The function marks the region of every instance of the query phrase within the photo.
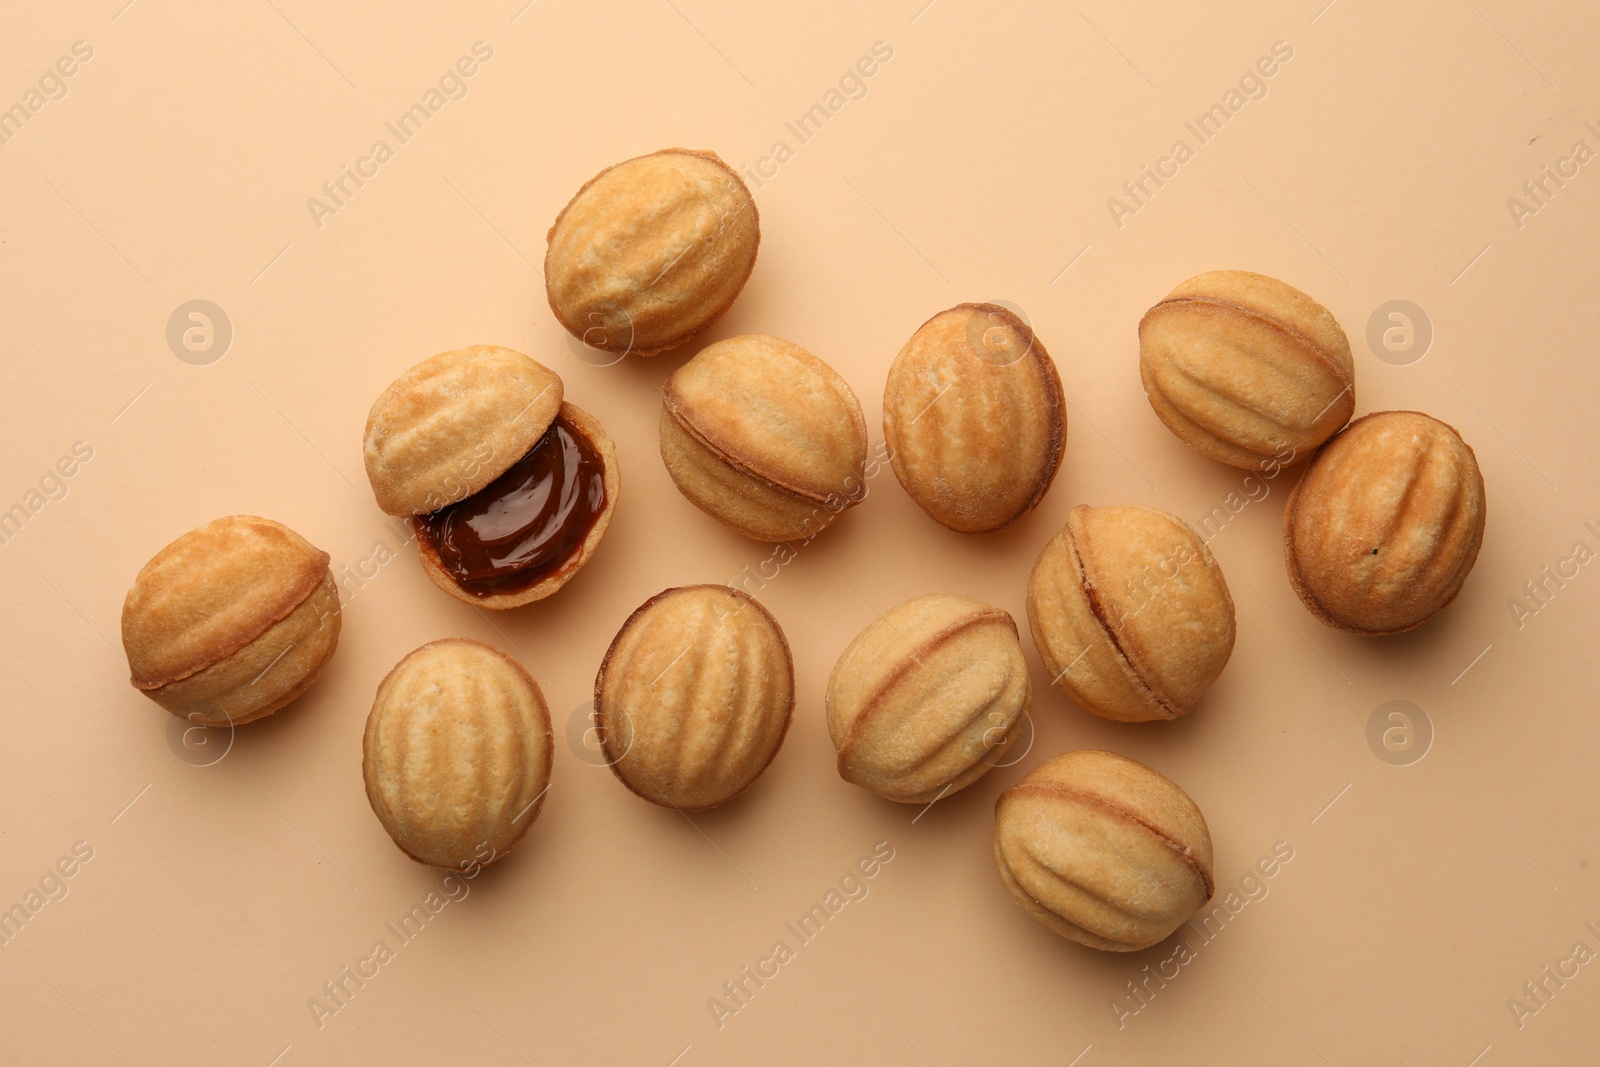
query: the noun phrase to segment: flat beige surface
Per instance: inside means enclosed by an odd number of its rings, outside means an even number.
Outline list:
[[[1594,647],[1599,607],[1600,500],[1595,445],[1600,15],[1591,3],[1316,1],[1180,5],[818,4],[791,9],[695,0],[414,5],[100,3],[11,7],[0,49],[0,106],[24,96],[80,40],[94,53],[0,148],[1,507],[22,504],[27,520],[0,548],[4,680],[0,907],[38,907],[0,949],[0,1054],[20,1064],[971,1064],[1576,1064],[1594,1057],[1600,954]],[[546,229],[574,189],[604,165],[663,146],[705,147],[752,168],[781,140],[789,150],[763,164],[761,258],[733,312],[689,348],[752,330],[783,336],[834,363],[860,395],[877,443],[886,368],[916,326],[957,301],[1006,299],[1024,310],[1058,362],[1071,405],[1064,466],[1039,510],[1004,533],[974,540],[934,525],[883,470],[865,501],[756,589],[794,645],[799,707],[784,749],[748,796],[691,821],[637,799],[568,737],[608,642],[629,611],[663,586],[755,576],[772,550],[724,530],[677,495],[657,457],[657,386],[691,351],[599,368],[579,360],[545,305],[539,271]],[[884,803],[838,779],[820,705],[829,668],[854,633],[895,602],[933,591],[969,594],[1021,615],[1033,556],[1078,502],[1152,504],[1210,528],[1239,612],[1232,664],[1188,720],[1128,727],[1095,720],[1049,689],[1033,647],[1036,738],[1024,759],[926,811]],[[1483,553],[1459,601],[1420,632],[1375,642],[1328,631],[1300,607],[1283,574],[1278,520],[1293,472],[1264,483],[1197,457],[1162,428],[1139,391],[1135,326],[1143,311],[1188,275],[1229,266],[1280,276],[1332,308],[1357,352],[1357,411],[1420,408],[1459,427],[1484,467],[1490,510]],[[396,374],[425,355],[475,342],[508,345],[549,364],[618,442],[624,494],[610,533],[587,569],[553,599],[491,619],[435,590],[365,486],[359,445],[368,404]],[[142,562],[183,530],[237,511],[278,518],[332,554],[346,597],[340,650],[307,698],[239,734],[209,767],[178,758],[165,713],[130,688],[117,634],[121,599]],[[991,864],[993,798],[1043,757],[1077,745],[1109,748],[1149,763],[1187,788],[1211,822],[1219,892],[1238,891],[1228,921],[1138,955],[1101,955],[1053,936],[1010,901]],[[545,812],[510,859],[467,883],[446,883],[396,850],[369,809],[360,778],[360,734],[378,679],[412,647],[457,634],[525,656],[556,713],[557,762]],[[232,346],[209,365],[179,360],[165,337],[169,315],[194,298],[226,310]],[[1373,354],[1367,320],[1395,298],[1424,308],[1434,335],[1421,361],[1397,366]],[[1420,762],[1368,747],[1368,720],[1389,700],[1412,701],[1433,727]],[[1281,40],[1293,54],[1206,144],[1187,128]],[[493,53],[405,144],[386,129],[480,40]],[[789,929],[878,844],[893,858],[807,942]],[[890,58],[803,143],[789,127],[881,40]],[[315,221],[306,201],[383,139],[393,156]],[[1106,202],[1149,163],[1175,175],[1116,220]],[[323,991],[383,941],[392,957],[338,1003]],[[431,894],[439,911],[404,943],[389,927]],[[787,959],[761,987],[743,976],[783,941]],[[45,475],[78,444],[93,457],[60,482]],[[92,858],[59,883],[45,873],[76,848]],[[1538,178],[1549,192],[1517,214],[1506,203]],[[1281,841],[1274,878],[1240,884]]]

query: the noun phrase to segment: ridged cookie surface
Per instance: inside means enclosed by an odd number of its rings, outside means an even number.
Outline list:
[[[538,686],[522,667],[498,650],[474,640],[456,638],[431,642],[406,655],[380,683],[363,737],[363,772],[370,806],[399,848],[418,862],[456,870],[500,858],[519,841],[541,809],[552,769],[552,732],[547,704]]]
[[[774,618],[752,597],[725,585],[701,585],[668,589],[647,601],[627,619],[609,648],[596,679],[594,706],[597,731],[606,759],[621,781],[641,797],[662,805],[691,811],[720,805],[742,793],[759,777],[784,741],[794,706],[794,674],[788,643]]]
[[[526,454],[543,435],[559,411],[563,397],[562,381],[554,372],[519,352],[487,344],[444,352],[418,363],[395,380],[373,403],[364,433],[364,462],[378,506],[389,515],[408,516],[430,513],[479,492]]]
[[[559,322],[574,336],[595,349],[649,356],[678,345],[719,319],[737,297],[753,268],[759,244],[759,221],[755,203],[742,179],[713,153],[674,148],[631,159],[602,171],[581,188],[550,228],[544,268],[548,301]]]
[[[1177,785],[1145,765],[1107,751],[1083,750],[1065,753],[1036,766],[1021,782],[1001,794],[996,805],[995,858],[1002,880],[1019,904],[1033,917],[1060,935],[1101,950],[1134,951],[1161,942],[1211,898],[1214,890],[1212,842],[1206,822],[1192,799]]]
[[[1432,618],[1457,595],[1476,560],[1483,538],[1486,519],[1485,485],[1473,451],[1451,426],[1424,414],[1405,410],[1370,414],[1352,423],[1319,452],[1290,495],[1284,518],[1286,561],[1291,584],[1311,612],[1328,625],[1357,634],[1380,635],[1410,630]]]
[[[1347,337],[1332,314],[1307,295],[1279,280],[1245,271],[1216,271],[1188,279],[1147,312],[1139,326],[1141,376],[1150,404],[1172,432],[1205,456],[1240,468],[1259,469],[1303,459],[1347,422],[1354,409],[1354,364]]]
[[[841,376],[820,359],[796,345],[775,337],[753,334],[729,338],[708,346],[676,371],[663,386],[662,458],[676,485],[691,502],[724,523],[758,540],[781,541],[811,536],[865,496],[863,472],[867,457],[867,432],[859,401]]]
[[[1041,553],[1030,576],[1027,603],[1031,630],[1044,663],[1055,683],[1087,709],[1109,719],[1127,721],[1170,719],[1188,713],[1220,674],[1231,655],[1236,632],[1233,603],[1218,564],[1188,524],[1167,513],[1143,507],[1078,507],[1070,511],[1067,524]]]
[[[895,474],[908,493],[934,520],[960,532],[984,532],[1004,527],[1032,510],[1048,489],[1059,467],[1066,436],[1065,402],[1057,368],[1032,330],[1011,311],[994,304],[962,304],[934,316],[916,331],[897,356],[889,372],[884,395],[884,432]]]
[[[887,799],[907,803],[926,803],[966,787],[999,763],[1022,730],[1031,701],[1031,685],[1014,621],[1007,612],[961,595],[937,594],[918,597],[890,609],[855,637],[837,662],[828,683],[825,704],[829,732],[837,751],[840,776]]]
[[[243,515],[220,518],[185,534],[158,552],[140,571],[125,600],[120,627],[133,685],[174,714],[201,725],[241,724],[277,711],[310,686],[336,647],[340,622],[339,598],[329,570],[329,556],[289,528],[270,519]]]

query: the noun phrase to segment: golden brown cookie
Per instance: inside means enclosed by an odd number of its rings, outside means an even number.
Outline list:
[[[178,717],[203,726],[237,725],[270,715],[309,689],[336,649],[341,623],[339,596],[328,566],[330,557],[285,526],[269,519],[245,515],[220,518],[185,534],[158,552],[140,571],[124,602],[121,629],[133,686]]]
[[[1022,732],[1031,700],[1031,686],[1015,623],[1009,613],[963,596],[939,594],[918,597],[896,606],[860,633],[843,652],[829,679],[825,704],[829,732],[838,753],[838,771],[844,779],[892,801],[925,804],[968,786],[998,763]]]
[[[1347,337],[1332,314],[1306,294],[1274,278],[1243,271],[1215,271],[1186,280],[1146,313],[1139,326],[1141,379],[1152,408],[1174,434],[1205,456],[1237,467],[1258,470],[1303,459],[1347,422],[1354,409],[1354,364]]]
[[[371,408],[364,438],[365,465],[377,502],[387,513],[412,517],[424,570],[440,589],[465,603],[486,608],[511,608],[547,597],[563,586],[592,555],[608,527],[621,488],[614,445],[597,419],[564,399],[561,378],[523,354],[495,346],[482,345],[442,353],[416,364],[383,392]]]
[[[1206,546],[1185,522],[1167,513],[1143,507],[1079,507],[1073,509],[1063,530],[1042,550],[1029,579],[1027,609],[1034,639],[1052,681],[1083,707],[1105,718],[1121,721],[1169,720],[1189,712],[1225,667],[1236,639],[1233,603],[1222,573]]]
[[[1393,634],[1418,627],[1442,610],[1459,592],[1480,551],[1486,520],[1485,486],[1474,453],[1453,427],[1422,413],[1389,410],[1357,419],[1319,451],[1288,499],[1284,519],[1286,564],[1292,586],[1310,611],[1329,626],[1363,635]]]
[[[992,531],[1010,524],[1033,509],[1051,485],[1059,466],[1066,435],[1065,395],[1054,363],[1032,330],[1007,308],[991,304],[962,304],[933,316],[916,331],[891,364],[884,395],[884,430],[893,469],[905,490],[928,515],[953,530],[971,533]]]
[[[605,169],[581,188],[550,228],[544,269],[548,301],[557,319],[572,335],[592,347],[623,354],[651,356],[682,343],[720,318],[738,295],[753,269],[760,239],[757,207],[742,179],[714,153],[673,148],[632,159]]]
[[[996,805],[995,859],[1003,882],[1023,909],[1054,932],[1092,948],[1132,952],[1161,942],[1213,896],[1213,846],[1205,819],[1191,798],[1176,784],[1140,762],[1100,750],[1066,752],[1035,767],[1021,782],[1001,794]]]
[[[715,807],[741,794],[760,776],[781,746],[790,722],[794,701],[793,665],[788,645],[780,626],[757,601],[730,586],[698,585],[668,589],[647,601],[629,617],[609,647],[596,678],[594,703],[596,732],[611,768],[627,787],[650,802],[687,811]]]
[[[764,335],[742,335],[711,344],[675,372],[664,384],[660,435],[662,460],[678,489],[697,507],[746,536],[769,542],[810,539],[866,495],[863,471],[867,456],[866,424],[857,398],[841,376],[816,356],[787,341]]]
[[[523,354],[499,346],[477,345],[438,354],[417,364],[398,377],[372,405],[364,434],[365,467],[379,507],[388,514],[405,517],[435,511],[484,489],[515,459],[527,453],[540,439],[561,408],[564,386],[558,375]]]
[[[505,855],[522,837],[541,810],[552,769],[552,732],[548,707],[537,684],[520,665],[492,647],[470,639],[454,638],[427,643],[404,657],[380,683],[363,737],[363,775],[370,804],[381,823],[400,849],[417,862],[456,870],[486,865]]]

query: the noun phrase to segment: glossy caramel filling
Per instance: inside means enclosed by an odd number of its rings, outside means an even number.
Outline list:
[[[559,416],[532,449],[483,490],[455,504],[413,519],[417,533],[433,546],[446,572],[468,593],[480,597],[522,592],[561,570],[579,555],[586,538],[606,506],[604,460],[596,448],[572,425]]]

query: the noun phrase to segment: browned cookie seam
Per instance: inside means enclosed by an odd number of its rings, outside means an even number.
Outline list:
[[[1159,694],[1127,653],[1118,638],[1092,581],[1078,544],[1078,537],[1075,532],[1069,541],[1074,565],[1088,604],[1102,632],[1110,643],[1118,662],[1124,666],[1139,690],[1155,703],[1169,721],[1178,718],[1182,713],[1163,696]]]
[[[1300,343],[1333,370],[1337,376],[1348,388],[1353,385],[1353,375],[1347,372],[1325,351],[1320,343],[1288,325],[1249,307],[1212,297],[1198,296],[1167,297],[1149,310],[1141,320],[1141,329],[1150,316],[1163,308],[1187,304],[1203,304],[1248,317]]]
[[[1029,781],[1024,780],[1006,791],[1006,795],[1033,793],[1057,796],[1076,804],[1080,801],[1088,803],[1110,814],[1127,819],[1154,835],[1187,864],[1200,878],[1205,891],[1203,903],[1213,898],[1215,887],[1211,870],[1195,855],[1193,850],[1145,818],[1123,806],[1101,796],[1052,781]],[[1140,871],[1157,882],[1164,881],[1150,872]]]
[[[984,622],[1005,620],[1016,634],[1014,622],[1006,612],[996,608],[987,608],[982,611],[975,611],[936,632],[914,649],[909,660],[903,660],[862,700],[862,709],[839,746],[837,762],[842,776],[846,758],[856,748],[868,719],[881,708],[885,697],[917,666],[921,666],[922,658],[948,643],[960,634]]]
[[[726,451],[699,431],[688,419],[670,378],[662,387],[663,402],[672,418],[683,431],[724,463],[751,479],[811,502],[823,505],[842,495],[854,504],[866,496],[864,482],[860,492],[846,495],[835,492],[823,493],[794,486],[755,469],[750,463]]]

